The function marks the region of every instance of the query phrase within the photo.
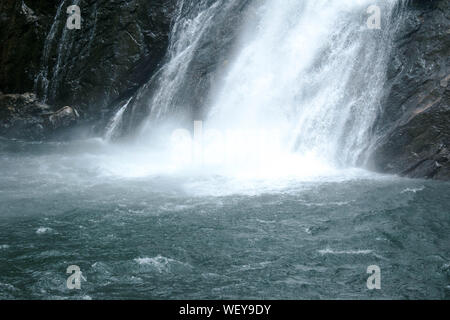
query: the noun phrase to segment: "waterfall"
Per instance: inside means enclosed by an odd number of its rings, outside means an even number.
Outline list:
[[[216,1],[204,0],[192,2],[191,0],[180,0],[178,4],[176,13],[170,36],[170,40],[168,52],[167,62],[158,74],[156,91],[148,103],[151,110],[150,115],[144,124],[142,131],[144,132],[151,126],[154,121],[178,111],[183,108],[183,103],[182,99],[177,99],[187,80],[187,74],[189,66],[198,48],[199,41],[205,36],[205,31],[210,25],[214,23],[213,19],[215,15],[221,7],[222,1]]]
[[[53,23],[45,40],[43,54],[41,60],[40,72],[35,79],[34,86],[35,92],[39,92],[42,98],[42,101],[46,102],[55,98],[60,83],[64,65],[69,56],[73,42],[73,36],[70,36],[70,31],[66,27],[66,6],[73,5],[79,5],[81,0],[75,0],[69,3],[65,0],[62,0],[56,11]],[[51,57],[52,51],[56,47],[56,62],[52,61]]]
[[[244,44],[236,55],[220,86],[220,91],[215,97],[206,125],[223,130],[275,130],[278,135],[275,147],[263,146],[262,156],[267,157],[281,153],[305,156],[337,166],[353,166],[358,164],[371,138],[371,129],[378,113],[382,87],[385,79],[387,59],[390,55],[392,28],[389,23],[396,1],[377,1],[382,14],[381,30],[369,29],[366,22],[369,17],[367,10],[374,1],[363,1],[289,0],[281,2],[267,0],[261,5],[256,29],[246,30]]]
[[[220,28],[219,13],[231,15],[245,15],[247,23],[242,26],[233,51],[223,57],[227,68],[217,68],[214,86],[208,94],[208,103],[203,121],[196,129],[204,130],[197,142],[202,144],[201,157],[203,162],[223,165],[224,158],[228,169],[234,170],[238,167],[240,173],[255,170],[256,177],[268,172],[281,171],[288,176],[294,172],[301,175],[363,165],[372,137],[372,129],[380,108],[380,102],[395,25],[393,15],[400,0],[386,0],[376,2],[381,14],[381,28],[369,28],[368,23],[373,5],[372,0],[285,0],[281,1],[271,0],[254,1],[236,0],[225,2],[218,0],[194,2],[187,0],[180,0],[178,12],[174,21],[166,63],[157,75],[156,88],[148,102],[150,113],[141,132],[140,140],[148,144],[147,128],[157,126],[179,110],[188,109],[186,101],[192,93],[186,89],[195,79],[189,70],[196,56],[206,43],[220,42]],[[244,10],[237,4],[252,3]],[[191,158],[182,147],[183,158]]]
[[[63,19],[64,23],[62,35],[57,48],[57,59],[52,75],[46,95],[47,98],[51,99],[55,98],[59,85],[61,81],[61,76],[63,65],[69,57],[71,51],[71,47],[73,43],[73,36],[70,36],[69,33],[74,34],[69,29],[65,27],[65,19]],[[81,0],[74,0],[70,5],[79,5]]]
[[[121,125],[123,119],[123,115],[132,99],[133,98],[129,98],[127,102],[120,108],[111,120],[108,125],[105,133],[104,138],[106,141],[110,141],[119,134],[117,132]]]
[[[42,100],[46,103],[48,92],[49,84],[50,80],[48,78],[50,70],[50,56],[54,41],[60,24],[61,18],[62,10],[65,4],[66,0],[62,0],[60,4],[57,9],[55,17],[51,27],[45,41],[40,66],[40,70],[34,81],[34,92],[42,92]]]

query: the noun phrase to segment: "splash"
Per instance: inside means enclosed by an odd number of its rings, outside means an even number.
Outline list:
[[[121,125],[122,124],[124,112],[125,112],[132,99],[133,98],[129,98],[129,99],[118,111],[111,120],[106,129],[105,136],[104,134],[104,139],[107,141],[111,141],[114,137],[118,135],[118,132],[117,132]]]
[[[372,136],[372,127],[378,114],[394,27],[392,17],[397,1],[380,1],[381,23],[380,29],[368,28],[368,9],[374,5],[371,0],[349,1],[327,1],[323,0],[283,1],[267,0],[253,3],[247,24],[241,29],[234,53],[227,60],[227,67],[217,74],[214,89],[209,92],[205,118],[194,123],[201,123],[200,133],[198,125],[173,131],[170,115],[183,108],[183,98],[188,98],[185,88],[194,80],[189,68],[204,37],[209,37],[222,1],[202,1],[198,4],[180,0],[180,8],[173,28],[167,63],[158,74],[158,85],[149,103],[150,114],[138,139],[141,149],[153,148],[133,157],[134,163],[120,166],[133,166],[133,172],[150,173],[163,166],[165,171],[204,173],[246,178],[311,178],[340,175],[345,170],[363,165]],[[243,14],[231,10],[229,14]],[[182,14],[187,7],[189,14]],[[209,41],[220,41],[212,37]]]

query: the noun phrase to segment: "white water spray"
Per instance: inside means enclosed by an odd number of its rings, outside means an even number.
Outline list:
[[[246,44],[240,49],[223,81],[206,123],[207,127],[222,130],[250,130],[275,131],[279,133],[277,140],[267,144],[262,152],[253,148],[261,145],[243,138],[244,147],[236,143],[233,150],[247,149],[248,154],[259,153],[262,160],[261,171],[277,169],[285,173],[320,171],[327,167],[355,166],[370,140],[370,129],[376,117],[382,85],[385,77],[386,63],[390,48],[388,18],[395,2],[384,2],[384,31],[368,30],[364,14],[372,1],[335,1],[317,0],[289,1],[267,1],[261,6],[256,30],[247,30],[244,36]]]
[[[111,139],[115,137],[118,134],[117,131],[120,126],[122,122],[124,113],[132,99],[133,98],[129,98],[127,102],[121,107],[111,120],[106,129],[105,136],[104,134],[104,139],[107,141],[111,141]]]
[[[208,117],[203,121],[203,134],[192,139],[181,139],[189,145],[181,143],[157,158],[163,160],[164,165],[181,170],[191,169],[227,175],[262,178],[283,177],[312,177],[332,175],[344,168],[350,168],[359,164],[371,140],[371,128],[377,116],[382,87],[385,79],[387,61],[390,51],[393,28],[390,24],[392,13],[397,1],[379,1],[382,17],[380,30],[368,28],[368,9],[374,1],[287,0],[283,1],[264,0],[254,10],[252,19],[241,33],[240,46],[231,58],[216,90],[212,94]],[[156,126],[154,120],[180,107],[180,97],[174,98],[186,81],[192,81],[186,73],[187,68],[194,56],[199,39],[204,35],[205,26],[214,22],[218,0],[208,7],[203,3],[196,16],[188,18],[180,16],[174,26],[168,62],[160,74],[159,86],[150,103],[151,114],[146,125]],[[166,144],[170,144],[170,137],[165,137]]]

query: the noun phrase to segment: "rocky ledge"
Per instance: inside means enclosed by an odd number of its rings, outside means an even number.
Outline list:
[[[40,103],[35,94],[31,93],[17,94],[6,94],[0,93],[0,136],[11,138],[28,140],[47,139],[57,136],[61,132],[74,127],[79,123],[80,115],[76,109],[68,106],[62,108],[56,109],[46,104]]]

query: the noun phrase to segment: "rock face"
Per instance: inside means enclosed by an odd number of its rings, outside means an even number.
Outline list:
[[[240,27],[245,21],[255,2],[247,0],[229,1],[203,0],[186,0],[178,2],[184,4],[177,8],[174,16],[169,45],[164,61],[164,67],[157,72],[149,81],[138,90],[124,116],[124,127],[123,133],[132,135],[135,130],[150,113],[160,113],[149,109],[149,105],[156,106],[160,109],[164,109],[164,114],[159,114],[161,118],[168,115],[173,118],[183,118],[189,123],[197,119],[202,119],[209,103],[209,98],[208,94],[218,82],[221,72],[225,67],[239,35]],[[188,29],[192,38],[188,43],[183,37],[184,29]],[[212,16],[214,23],[208,23],[208,16]],[[169,83],[165,83],[163,79],[170,79]],[[196,25],[191,21],[198,21]]]
[[[389,67],[388,76],[383,104],[383,111],[378,120],[377,130],[380,137],[373,151],[371,164],[374,169],[381,172],[398,174],[418,178],[450,179],[450,43],[450,1],[413,1],[406,12],[406,23],[403,23],[396,37],[395,46]]]
[[[54,3],[50,1],[31,1],[1,0],[0,6],[0,90],[7,93],[21,93],[28,92],[33,90],[34,80],[38,72],[43,47],[46,35],[51,24],[54,15],[55,7]]]
[[[19,94],[9,94],[5,95],[0,93],[0,136],[29,140],[42,139],[47,139],[55,136],[61,132],[76,126],[80,118],[78,111],[71,107],[67,106],[54,112],[51,107],[45,104],[39,102],[35,94],[31,93]]]
[[[0,22],[1,61],[0,70],[0,90],[6,93],[21,93],[34,91],[42,101],[52,105],[72,105],[83,111],[84,115],[93,120],[98,120],[117,99],[130,95],[151,77],[166,51],[174,0],[134,0],[126,1],[116,0],[32,1],[3,0],[0,4],[1,17]],[[82,22],[80,30],[66,28],[66,21],[69,16],[66,12],[68,7],[74,4],[80,6]]]

